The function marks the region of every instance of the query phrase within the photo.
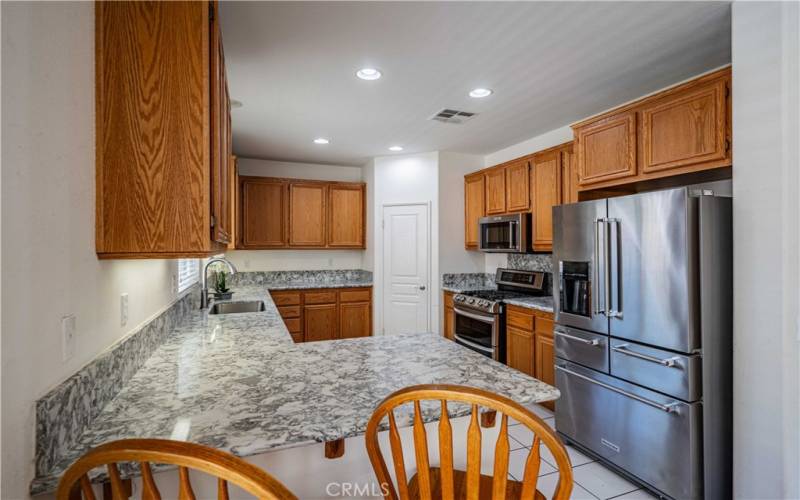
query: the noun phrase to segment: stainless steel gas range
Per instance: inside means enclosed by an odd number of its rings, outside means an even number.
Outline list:
[[[496,274],[497,289],[490,289],[466,291],[453,296],[455,317],[454,340],[459,344],[502,363],[506,363],[505,318],[505,299],[530,296],[544,296],[549,294],[549,273],[498,268]]]
[[[660,495],[680,499],[728,499],[732,494],[732,200],[701,189],[680,188],[558,206],[553,209],[554,239],[554,262],[559,272],[554,284],[555,318],[556,384],[563,395],[556,403],[556,428],[562,437]]]

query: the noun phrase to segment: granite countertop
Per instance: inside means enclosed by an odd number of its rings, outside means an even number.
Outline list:
[[[522,307],[552,313],[554,312],[554,300],[552,296],[540,297],[530,296],[532,297],[525,297],[505,299],[504,303]]]
[[[193,311],[169,336],[82,435],[77,445],[58,460],[53,469],[33,480],[31,494],[53,491],[62,472],[89,448],[112,440],[137,437],[182,439],[203,444],[244,456],[363,434],[370,415],[384,397],[405,386],[426,383],[464,384],[497,392],[522,404],[553,400],[561,394],[555,388],[433,334],[408,334],[294,344],[268,292],[272,285],[240,285],[234,288],[235,301],[255,299],[266,301],[266,312],[211,316],[205,311]],[[438,405],[422,406],[426,421],[438,419]],[[452,405],[449,410],[453,417],[469,414],[468,406]],[[410,425],[410,415],[398,414],[398,425]],[[340,286],[370,286],[345,279]],[[305,288],[331,287],[330,282]]]

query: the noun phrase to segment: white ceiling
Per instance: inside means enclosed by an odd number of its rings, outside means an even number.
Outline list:
[[[391,154],[386,148],[397,143],[405,147],[403,153],[442,150],[485,155],[731,61],[729,4],[713,2],[617,2],[613,3],[431,2],[356,3],[344,2],[224,2],[220,12],[231,96],[245,105],[233,111],[234,152],[239,156],[304,162],[361,165],[370,157]],[[479,113],[475,118],[460,126],[427,120],[443,107]],[[354,74],[360,67],[378,67],[384,78],[370,82],[357,79]],[[496,94],[484,99],[470,99],[466,93],[474,87],[491,87]],[[332,143],[322,147],[311,142],[316,137],[329,137]]]

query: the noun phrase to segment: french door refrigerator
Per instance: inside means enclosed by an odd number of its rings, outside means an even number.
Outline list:
[[[556,429],[568,441],[662,496],[677,498],[732,498],[732,228],[731,199],[684,187],[558,206],[553,209],[553,255],[558,275],[554,282],[555,316],[556,384],[563,396],[556,402]]]

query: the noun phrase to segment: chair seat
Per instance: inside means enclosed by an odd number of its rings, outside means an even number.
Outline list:
[[[467,477],[465,471],[453,470],[454,496],[456,500],[467,498]],[[441,471],[439,467],[430,467],[431,489],[432,500],[441,500]],[[522,482],[512,480],[508,479],[506,485],[506,499],[511,500],[515,500],[520,499],[522,490]],[[492,495],[493,477],[481,474],[480,477],[480,499],[491,499]],[[420,499],[418,474],[415,474],[409,482],[408,486],[410,499]],[[537,490],[535,500],[546,500],[546,498],[541,492]]]

